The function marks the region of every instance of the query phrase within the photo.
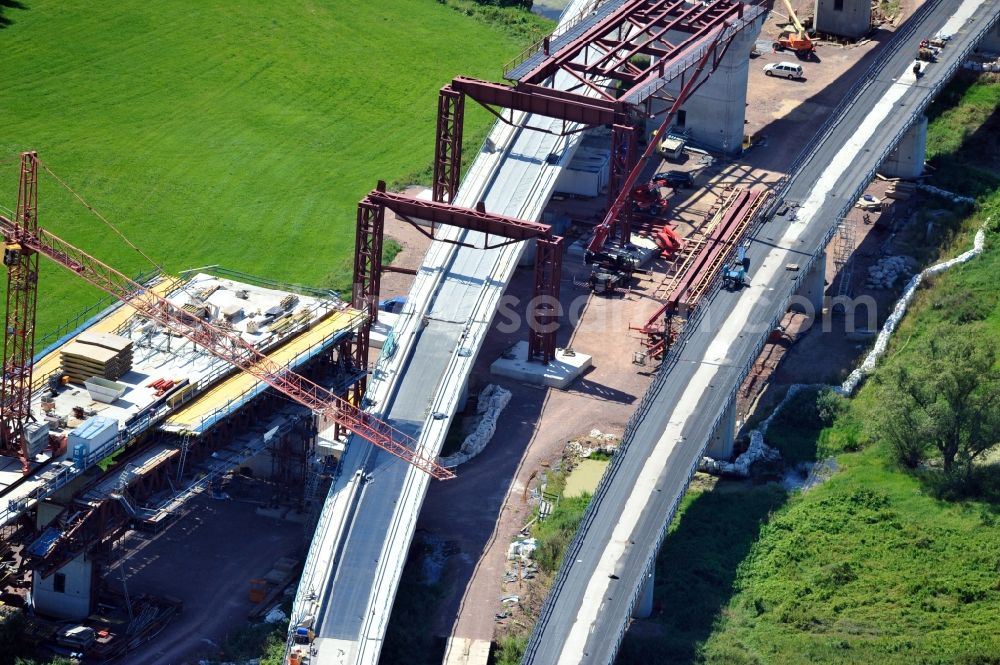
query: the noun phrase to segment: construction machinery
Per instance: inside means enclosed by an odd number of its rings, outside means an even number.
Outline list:
[[[675,254],[683,248],[684,244],[682,239],[676,231],[668,226],[664,226],[654,234],[653,238],[655,243],[661,250],[661,256],[668,258]]]
[[[805,57],[811,55],[815,50],[815,45],[809,36],[806,30],[798,18],[789,0],[783,0],[785,6],[788,12],[788,17],[794,30],[790,30],[786,25],[786,31],[771,45],[775,51],[790,50],[801,56]]]
[[[20,457],[25,473],[30,470],[28,431],[33,418],[31,408],[35,313],[38,279],[38,256],[44,256],[118,299],[143,317],[188,340],[302,405],[438,479],[451,478],[455,475],[432,459],[419,454],[415,440],[362,410],[360,403],[353,403],[275,362],[239,335],[190,314],[159,294],[38,226],[37,221],[37,186],[39,162],[36,152],[26,152],[22,155],[18,204],[13,220],[0,216],[0,230],[5,240],[4,262],[8,268],[7,324],[5,329],[2,398],[0,402],[0,452]]]
[[[746,245],[741,245],[737,250],[736,258],[723,270],[723,286],[728,290],[735,291],[741,289],[746,283],[750,263],[749,259],[746,255]]]
[[[660,184],[656,181],[650,181],[636,187],[632,191],[632,200],[635,211],[657,216],[666,211],[667,207],[667,202],[660,190]]]

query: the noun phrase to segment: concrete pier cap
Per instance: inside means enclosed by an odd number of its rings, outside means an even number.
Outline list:
[[[729,156],[737,156],[742,152],[749,66],[749,55],[763,27],[765,13],[758,21],[736,34],[717,67],[683,105],[672,123],[680,130],[687,132],[691,140],[701,147]],[[652,101],[652,111],[657,117],[648,124],[656,128],[670,106],[669,102],[656,99]],[[681,87],[681,80],[674,80],[667,84],[665,91],[670,95],[677,95]],[[667,40],[677,43],[684,39],[684,34],[668,32]]]

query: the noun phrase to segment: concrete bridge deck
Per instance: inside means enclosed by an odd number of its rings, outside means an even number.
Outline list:
[[[702,309],[680,343],[675,345],[626,430],[625,443],[597,492],[563,564],[528,646],[524,664],[612,663],[640,593],[649,581],[658,548],[713,430],[764,341],[808,270],[786,271],[786,263],[807,267],[821,254],[838,221],[850,209],[888,153],[998,18],[1000,0],[928,1],[899,29],[886,51],[833,116],[832,121],[793,172],[780,197],[790,208],[783,217],[773,217],[756,231],[749,252],[752,267],[750,287],[739,292],[718,291]],[[916,79],[911,69],[919,41],[940,32],[954,35],[938,62],[928,65],[922,78]]]

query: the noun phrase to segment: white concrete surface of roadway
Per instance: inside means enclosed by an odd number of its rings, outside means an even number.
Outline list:
[[[804,272],[787,272],[786,263],[806,266],[822,252],[837,223],[849,210],[893,146],[938,90],[947,81],[1000,14],[1000,0],[928,1],[899,29],[884,52],[844,102],[781,192],[789,211],[764,223],[755,233],[749,252],[752,264],[749,288],[737,293],[717,291],[701,310],[681,344],[677,343],[627,428],[625,443],[595,496],[577,536],[571,545],[530,640],[523,663],[529,665],[612,663],[638,596],[649,577],[661,541],[719,417],[788,302]],[[954,35],[938,62],[928,65],[922,78],[915,78],[912,68],[919,41],[940,32]]]

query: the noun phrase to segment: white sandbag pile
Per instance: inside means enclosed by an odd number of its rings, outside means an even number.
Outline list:
[[[924,183],[918,183],[917,188],[933,195],[949,200],[953,203],[958,204],[967,204],[971,205],[975,203],[975,199],[971,197],[959,195],[949,191]]]
[[[495,384],[489,384],[480,395],[477,404],[477,412],[480,418],[475,430],[466,437],[458,453],[439,459],[440,464],[447,468],[453,468],[473,458],[481,452],[495,433],[497,421],[501,412],[511,400],[511,392]]]
[[[850,396],[864,378],[873,370],[878,360],[885,352],[889,339],[899,324],[920,283],[924,277],[938,274],[954,266],[968,261],[982,253],[985,241],[985,230],[991,221],[987,219],[984,227],[978,230],[975,236],[973,248],[954,258],[932,266],[917,274],[911,279],[877,337],[873,347],[860,366],[854,370],[837,390],[842,394]]]

